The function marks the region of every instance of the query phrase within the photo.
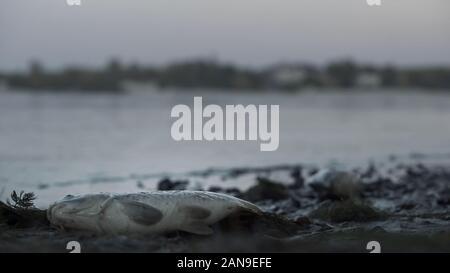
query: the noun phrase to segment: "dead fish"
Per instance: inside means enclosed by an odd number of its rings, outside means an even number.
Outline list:
[[[256,205],[238,198],[224,194],[204,191],[184,191],[159,191],[124,194],[110,194],[104,193],[75,196],[68,196],[50,206],[47,212],[47,217],[52,225],[65,229],[75,229],[110,234],[151,234],[164,233],[172,231],[183,231],[203,235],[208,235],[214,232],[209,226],[238,211],[247,211],[258,214],[263,213]]]

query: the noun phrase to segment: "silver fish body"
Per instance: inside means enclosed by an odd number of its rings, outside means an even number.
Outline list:
[[[202,191],[156,191],[126,194],[109,194],[103,193],[78,196],[68,196],[62,200],[50,206],[47,212],[48,219],[52,225],[66,229],[74,229],[92,231],[97,233],[120,234],[144,234],[161,233],[179,230],[202,235],[212,234],[212,229],[208,226],[221,220],[232,213],[242,210],[260,214],[261,210],[254,204],[232,196],[218,193]]]

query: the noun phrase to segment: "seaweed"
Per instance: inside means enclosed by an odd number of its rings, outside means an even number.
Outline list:
[[[33,192],[25,193],[24,191],[20,191],[19,195],[15,190],[10,194],[13,204],[8,200],[7,199],[7,204],[15,208],[26,209],[34,208],[34,201],[36,198],[35,194]]]

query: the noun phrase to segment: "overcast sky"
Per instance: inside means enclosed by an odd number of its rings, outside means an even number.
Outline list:
[[[195,57],[214,56],[222,60],[245,65],[257,66],[282,61],[307,61],[318,63],[341,57],[351,57],[357,60],[381,63],[391,62],[398,64],[450,64],[450,0],[382,0],[382,7],[369,7],[364,0],[83,0],[80,7],[69,7],[64,0],[0,0],[0,70],[23,69],[32,58],[40,60],[49,67],[58,67],[70,64],[101,65],[112,56],[116,56],[126,62],[136,62],[144,64],[158,64]]]

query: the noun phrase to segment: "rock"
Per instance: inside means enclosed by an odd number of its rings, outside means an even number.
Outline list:
[[[290,174],[290,175],[293,179],[293,188],[300,188],[304,186],[304,179],[302,175],[302,168],[300,167],[296,167],[298,168],[294,168]]]
[[[397,186],[393,183],[392,179],[388,178],[381,177],[371,182],[366,184],[363,191],[372,195],[373,194],[377,196],[381,196],[382,195],[381,191],[392,190],[394,190],[399,187]]]
[[[311,220],[308,217],[304,216],[299,216],[294,219],[294,221],[295,223],[302,226],[308,226],[312,224]]]
[[[236,178],[249,172],[249,169],[245,168],[237,168],[233,169],[228,173],[227,178]]]
[[[235,196],[239,196],[242,195],[241,191],[237,188],[227,188],[226,190],[225,188],[225,193],[228,194]]]
[[[215,192],[224,193],[235,196],[237,197],[242,195],[241,191],[237,188],[224,188],[217,186],[212,186],[208,188],[208,191]]]
[[[417,204],[414,203],[410,201],[406,201],[408,202],[404,202],[399,205],[399,209],[402,210],[411,210],[415,208],[416,206],[417,208]]]
[[[362,179],[363,178],[367,178],[369,179],[372,178],[376,173],[377,175],[377,170],[374,164],[372,163],[370,163],[366,170],[361,174]]]
[[[437,201],[437,202],[439,205],[446,206],[450,205],[450,188],[446,188],[448,189],[444,189],[439,195],[439,197]]]
[[[308,170],[308,174],[309,176],[313,176],[317,174],[320,170],[318,168],[314,167],[313,167]]]
[[[218,186],[212,186],[208,188],[208,191],[215,192],[220,192],[218,193],[223,192],[224,192],[224,189]]]
[[[340,223],[341,222],[365,222],[379,220],[384,218],[384,214],[367,204],[362,202],[349,199],[344,201],[326,201],[322,203],[319,207],[311,212],[309,216],[311,217],[330,222]]]
[[[256,202],[266,200],[276,201],[285,199],[290,197],[289,193],[287,189],[284,185],[272,181],[266,178],[258,177],[257,180],[257,184],[248,189],[242,196],[242,198],[248,200],[252,202]]]
[[[406,169],[406,175],[411,178],[419,178],[427,175],[428,173],[428,169],[422,164],[418,164],[413,166],[408,166]]]
[[[184,190],[186,189],[188,184],[189,184],[189,181],[185,180],[176,181],[173,181],[168,178],[163,178],[158,184],[157,189],[160,190]]]
[[[359,180],[356,176],[348,172],[336,171],[325,170],[317,173],[317,174],[310,178],[309,186],[318,194],[320,199],[324,200],[326,199],[337,200],[356,199],[361,197],[362,189],[362,185]]]

